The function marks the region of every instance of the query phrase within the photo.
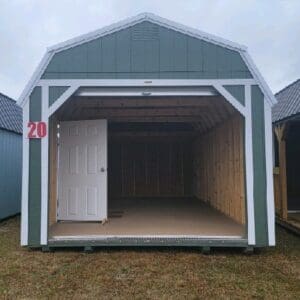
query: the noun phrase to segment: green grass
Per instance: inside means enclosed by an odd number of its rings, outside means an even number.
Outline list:
[[[38,250],[30,250],[19,246],[19,230],[20,222],[18,217],[0,223],[0,297],[11,299],[19,298],[26,299],[54,298],[71,299],[113,298],[140,299],[181,299],[186,298],[193,299],[206,298],[229,299],[249,298],[268,299],[300,299],[300,238],[288,233],[281,228],[277,228],[277,248],[263,249],[259,254],[249,255],[243,255],[239,249],[216,249],[209,255],[202,255],[199,249],[166,248],[118,249],[111,249],[103,248],[91,254],[86,254],[81,251],[61,249],[53,253],[43,253]]]

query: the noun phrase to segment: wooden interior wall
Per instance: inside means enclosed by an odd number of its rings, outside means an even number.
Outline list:
[[[208,202],[214,207],[230,217],[240,223],[245,224],[245,194],[244,159],[243,134],[244,122],[242,117],[237,114],[204,135],[197,138],[194,147],[194,191],[196,196],[202,200]]]
[[[191,147],[191,142],[183,141],[170,140],[162,138],[149,138],[142,140],[128,141],[113,141],[109,142],[108,151],[108,163],[109,167],[108,172],[109,197],[124,197],[139,196],[143,197],[152,196],[184,196],[191,195],[191,182],[192,170]]]
[[[57,150],[58,152],[57,145],[57,120],[53,118],[53,119],[50,120],[49,133],[49,225],[56,223],[57,207]]]

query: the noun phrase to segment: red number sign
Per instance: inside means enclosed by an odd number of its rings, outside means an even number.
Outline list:
[[[46,123],[44,122],[28,122],[27,126],[29,129],[28,134],[28,138],[42,138],[46,136],[47,134],[47,130]]]

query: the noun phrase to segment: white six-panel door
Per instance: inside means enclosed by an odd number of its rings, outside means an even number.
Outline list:
[[[60,123],[59,153],[58,202],[58,220],[91,221],[99,221],[107,219],[107,120],[87,120],[85,121],[69,121]]]

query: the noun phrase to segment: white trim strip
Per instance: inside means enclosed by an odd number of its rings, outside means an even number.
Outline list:
[[[272,149],[273,141],[272,118],[271,108],[265,100],[264,104],[265,116],[265,148],[266,170],[266,197],[267,197],[266,201],[267,209],[268,231],[268,240],[270,246],[275,246],[275,218],[274,197],[273,174],[273,153]]]
[[[238,102],[238,100],[229,93],[222,85],[218,84],[214,84],[215,89],[235,108],[244,116],[245,116],[246,111],[244,106]]]
[[[47,245],[48,239],[48,150],[49,138],[48,115],[49,87],[43,85],[42,90],[42,100],[41,98],[42,104],[42,121],[46,123],[47,133],[45,137],[41,139],[41,226],[40,237],[41,245]]]
[[[77,90],[79,86],[78,85],[74,85],[72,86],[71,86],[55,101],[50,107],[48,111],[48,117],[50,117],[65,101]],[[48,100],[47,102],[47,107],[48,105]]]
[[[29,102],[28,100],[23,108],[23,135],[22,140],[23,138],[22,161],[22,188],[21,211],[21,246],[25,246],[28,245],[28,200],[29,194],[28,196],[29,182],[29,141],[27,137],[27,124],[29,120]]]
[[[236,85],[257,84],[254,79],[42,79],[37,82],[37,85],[60,86],[75,86],[103,87],[129,87],[134,86],[138,87],[153,86],[171,86],[175,87],[186,86],[211,86],[216,84],[223,85]]]
[[[67,236],[52,236],[50,240],[50,241],[59,240],[63,241],[68,240],[89,240],[93,239],[97,240],[118,239],[126,238],[139,239],[165,239],[163,238],[170,239],[178,239],[182,238],[183,239],[213,239],[217,240],[221,239],[222,240],[226,239],[230,240],[235,239],[244,239],[244,237],[242,236],[229,236],[231,235],[225,236],[217,236],[195,235],[73,235],[69,236],[65,235]]]
[[[246,171],[246,180],[247,202],[247,208],[248,230],[248,241],[249,245],[255,245],[256,238],[255,237],[255,225],[254,202],[254,185],[253,180],[254,176],[253,163],[253,147],[252,124],[252,110],[251,105],[252,101],[251,96],[251,86],[246,84],[245,89],[245,103],[246,107],[245,124],[245,149]]]

